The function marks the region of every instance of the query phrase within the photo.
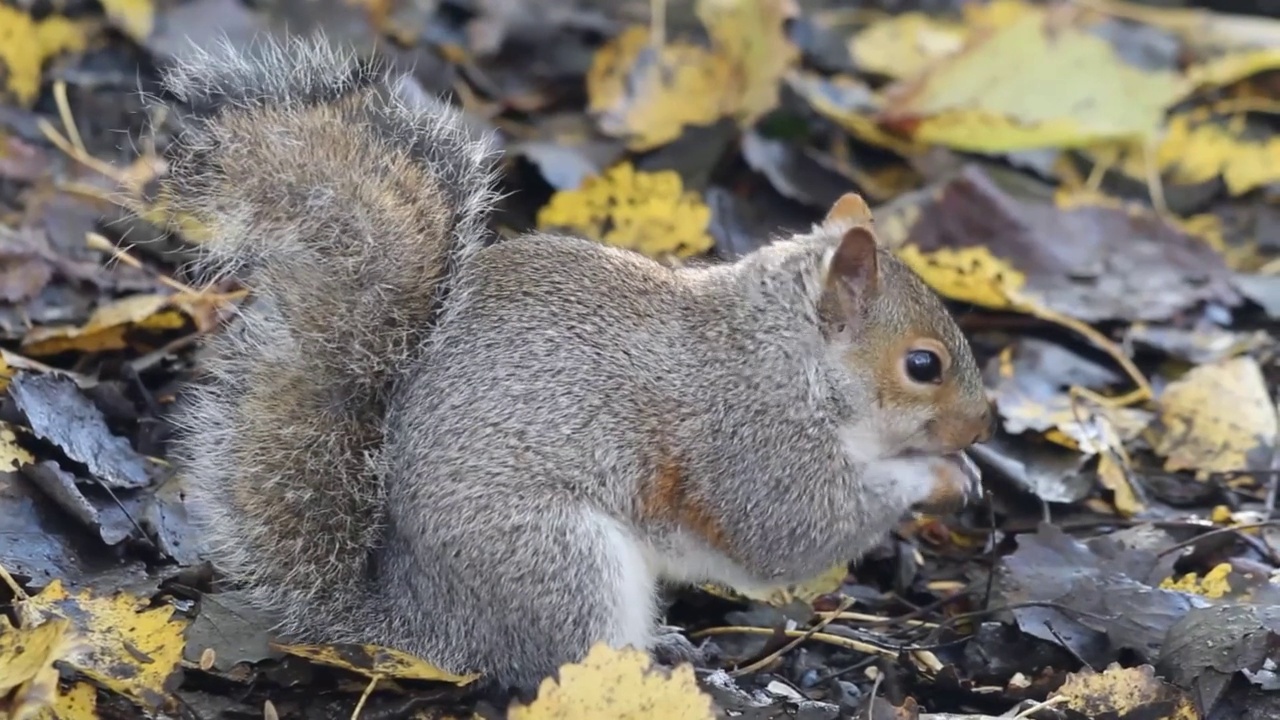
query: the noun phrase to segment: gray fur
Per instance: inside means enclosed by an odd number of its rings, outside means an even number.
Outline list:
[[[936,452],[952,451],[930,433],[942,416],[985,419],[988,408],[968,344],[937,298],[890,253],[878,251],[879,287],[857,313],[831,319],[827,262],[847,228],[834,221],[725,265],[676,269],[586,240],[537,234],[489,245],[481,228],[493,193],[483,145],[467,146],[442,166],[434,155],[417,153],[429,180],[409,208],[346,189],[359,182],[379,183],[382,153],[414,152],[433,136],[455,144],[460,121],[451,111],[412,112],[369,104],[395,95],[342,85],[342,64],[317,44],[248,64],[224,53],[171,74],[170,87],[192,95],[215,89],[233,101],[190,141],[201,162],[179,163],[173,193],[217,223],[213,258],[244,270],[258,297],[233,330],[211,341],[205,382],[187,391],[180,448],[195,508],[213,539],[212,558],[283,618],[282,632],[306,640],[373,642],[413,652],[451,671],[482,671],[498,683],[530,687],[597,641],[656,647],[654,581],[661,579],[767,585],[800,580],[863,553],[930,491]],[[909,331],[934,336],[955,357],[945,407],[931,391],[904,396],[869,362]],[[402,146],[369,132],[367,157],[348,165],[325,162],[324,137],[291,136],[292,125],[325,128],[326,134],[361,134],[360,127],[316,124],[313,115],[353,92],[405,134]],[[261,165],[278,191],[243,192],[207,169],[233,167],[236,184],[252,183],[258,140],[221,132],[239,112],[254,119],[265,107],[285,110],[238,130],[288,139],[296,173],[269,156]],[[439,213],[431,177],[462,193],[453,213]],[[433,246],[448,246],[448,262],[417,263]],[[289,197],[325,199],[303,207],[279,201]]]

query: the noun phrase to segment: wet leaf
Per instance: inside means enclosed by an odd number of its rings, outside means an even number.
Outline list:
[[[460,686],[468,685],[481,676],[477,674],[458,675],[446,672],[414,656],[398,650],[368,645],[340,644],[326,645],[283,645],[272,643],[271,649],[308,659],[314,662],[351,671],[367,677],[444,682]]]
[[[1165,459],[1164,468],[1170,471],[1190,469],[1202,473],[1260,470],[1269,468],[1277,440],[1277,413],[1257,360],[1246,356],[1199,366],[1166,387],[1159,399],[1158,438],[1153,449]]]
[[[1018,607],[1010,611],[1023,632],[1052,643],[1064,644],[1092,665],[1102,665],[1116,659],[1119,649],[1130,649],[1143,659],[1154,659],[1160,651],[1167,633],[1190,609],[1208,604],[1203,598],[1175,591],[1158,589],[1132,577],[1136,564],[1129,558],[1135,551],[1120,551],[1103,558],[1088,544],[1082,543],[1054,526],[1042,524],[1034,535],[1019,535],[1017,551],[1002,559],[997,584],[1004,602],[1011,604],[1034,602],[1054,605]],[[1149,551],[1141,551],[1145,564],[1153,564]]]
[[[274,624],[271,619],[247,603],[241,591],[202,595],[198,617],[186,628],[184,658],[189,662],[198,663],[205,653],[213,652],[213,662],[209,667],[226,673],[237,663],[255,663],[264,659],[281,657],[281,653],[270,646],[270,635]]]
[[[514,703],[509,709],[510,720],[572,720],[607,717],[619,720],[637,720],[660,717],[675,720],[711,720],[715,717],[710,698],[700,691],[690,666],[682,665],[669,672],[653,667],[649,654],[634,649],[616,650],[598,643],[581,662],[560,667],[557,679],[547,679],[540,686],[537,698],[528,705]]]
[[[1241,604],[1199,608],[1191,611],[1170,628],[1156,666],[1161,673],[1179,685],[1192,690],[1198,710],[1206,717],[1221,698],[1232,676],[1243,670],[1257,671],[1280,650],[1280,606]]]
[[[603,175],[587,178],[578,189],[558,191],[538,213],[538,226],[545,229],[565,229],[608,244],[638,251],[654,257],[669,255],[684,257],[704,253],[713,245],[707,230],[710,219],[710,211],[696,193],[684,190],[679,175],[673,171],[645,172],[635,170],[628,162],[612,168]]]
[[[123,592],[112,595],[99,595],[89,590],[70,595],[56,579],[38,595],[16,604],[22,627],[30,627],[50,619],[65,618],[70,620],[86,647],[65,657],[65,663],[103,687],[127,697],[147,708],[158,709],[166,706],[176,680],[183,647],[182,636],[187,621],[174,618],[174,607],[166,604],[147,609],[148,600]]]
[[[34,434],[55,444],[72,459],[85,465],[94,476],[108,486],[119,488],[139,488],[150,484],[146,460],[134,450],[127,440],[111,433],[102,412],[84,396],[73,380],[61,376],[24,373],[12,379],[8,391],[24,414]]]

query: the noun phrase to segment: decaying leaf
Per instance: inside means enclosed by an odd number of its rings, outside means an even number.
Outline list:
[[[669,255],[685,257],[706,252],[714,243],[708,233],[711,213],[695,192],[684,190],[679,175],[673,171],[645,172],[635,170],[630,163],[623,163],[613,167],[602,176],[593,176],[584,181],[580,188],[557,192],[539,212],[537,221],[540,228],[570,230],[607,244],[639,251],[654,257]]]
[[[10,99],[25,108],[34,103],[39,92],[43,67],[48,60],[63,53],[83,50],[86,44],[88,24],[55,15],[36,21],[27,13],[11,5],[0,5],[0,99]]]
[[[1260,367],[1254,358],[1243,356],[1196,367],[1166,387],[1159,399],[1160,407],[1154,450],[1165,459],[1165,470],[1194,470],[1200,473],[1229,472],[1268,469],[1277,444],[1277,414]]]
[[[691,666],[682,665],[669,672],[653,667],[648,653],[632,649],[616,650],[602,643],[596,645],[580,663],[561,666],[558,679],[548,678],[540,686],[537,698],[528,705],[514,703],[509,710],[510,720],[574,720],[606,717],[618,720],[646,720],[659,717],[674,720],[711,720],[715,717],[710,698],[699,690]]]
[[[166,706],[178,675],[183,645],[182,637],[187,621],[173,616],[175,608],[167,603],[148,609],[149,600],[123,592],[101,597],[89,589],[70,595],[56,579],[34,597],[15,603],[22,627],[32,627],[52,619],[64,618],[71,621],[84,646],[63,658],[64,662],[100,686],[125,696],[146,708],[159,709]]]
[[[1198,720],[1194,706],[1184,691],[1159,679],[1151,665],[1125,668],[1113,663],[1100,673],[1087,668],[1077,673],[1068,673],[1066,681],[1055,693],[1066,698],[1064,706],[1093,717],[1113,714],[1116,718],[1140,711],[1165,720]]]
[[[1153,587],[1144,581],[1160,560],[1150,548],[1109,551],[1105,536],[1084,544],[1055,526],[1042,524],[1034,535],[1019,535],[1017,551],[1002,559],[997,584],[1003,602],[1013,605],[1051,603],[1047,605],[1015,607],[1011,612],[1021,631],[1054,644],[1064,644],[1095,667],[1116,660],[1119,649],[1128,648],[1145,661],[1155,659],[1170,628],[1193,608],[1208,604],[1199,596]]]
[[[1188,113],[1179,113],[1170,117],[1164,127],[1154,154],[1157,167],[1168,175],[1166,181],[1176,184],[1195,184],[1221,177],[1231,195],[1241,195],[1257,188],[1280,182],[1280,140],[1263,127],[1252,139],[1246,135],[1245,117],[1241,114],[1221,122],[1212,116],[1211,107]],[[1142,180],[1147,176],[1147,160],[1145,147],[1128,145],[1120,154],[1114,167],[1132,178]]]
[[[340,644],[326,645],[292,645],[272,644],[271,648],[288,654],[306,658],[314,662],[351,671],[370,678],[379,677],[390,679],[417,680],[441,682],[462,686],[468,685],[481,676],[477,674],[458,675],[446,672],[412,655],[398,650],[369,645]]]
[[[903,199],[894,205],[917,204],[920,209],[904,234],[886,234],[900,256],[944,296],[998,310],[1043,308],[1063,316],[1089,322],[1112,320],[1162,320],[1206,300],[1234,306],[1240,302],[1222,258],[1200,241],[1146,209],[1093,198],[1063,199],[1033,180],[1004,171],[968,165],[936,189]],[[897,207],[884,213],[890,216],[903,212]]]

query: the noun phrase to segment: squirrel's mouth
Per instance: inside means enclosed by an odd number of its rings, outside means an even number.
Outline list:
[[[983,493],[980,470],[971,458],[962,450],[949,453],[940,454],[917,453],[915,457],[928,457],[937,461],[929,466],[933,469],[931,493],[915,505],[913,509],[934,514],[939,514],[957,510],[982,497]]]

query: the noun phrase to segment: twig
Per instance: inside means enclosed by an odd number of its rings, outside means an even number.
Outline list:
[[[351,720],[357,720],[367,700],[378,683],[382,678],[382,674],[374,674],[360,697],[351,717]]]
[[[739,677],[753,673],[770,664],[820,631],[833,621],[841,613],[854,603],[854,598],[847,597],[842,600],[837,610],[828,617],[823,618],[803,635],[795,638],[775,651],[750,664],[736,669],[728,674],[732,677]]]
[[[1219,528],[1207,531],[1185,541],[1177,543],[1157,553],[1155,557],[1160,558],[1177,551],[1193,545],[1200,540],[1211,536],[1271,526],[1280,525],[1280,520],[1269,520],[1263,522],[1242,524],[1229,527]]]
[[[738,634],[771,636],[776,632],[780,632],[789,638],[801,638],[822,642],[855,651],[893,659],[898,657],[899,651],[881,647],[856,640],[822,632],[810,633],[799,630],[786,630],[778,631],[771,628],[743,626],[724,626],[704,629],[690,634],[690,638],[696,638],[715,635]]]
[[[1022,720],[1029,717],[1033,713],[1051,706],[1063,703],[1069,699],[1066,695],[1058,695],[1047,699],[1024,710],[1015,715],[1011,720]]]
[[[11,590],[14,594],[15,598],[20,601],[25,601],[30,598],[4,567],[0,564],[0,578]]]
[[[830,617],[837,620],[849,620],[876,625],[886,625],[903,624],[918,627],[933,628],[938,627],[936,623],[919,620],[877,616],[863,613],[836,611],[822,611],[815,614],[821,617]]]
[[[1052,625],[1047,619],[1042,622],[1048,631],[1059,643],[1063,648],[1085,667],[1093,670],[1097,670],[1084,658],[1078,653]]]
[[[650,0],[650,9],[651,13],[650,24],[650,42],[655,51],[660,50],[665,44],[666,20],[666,0]]]

